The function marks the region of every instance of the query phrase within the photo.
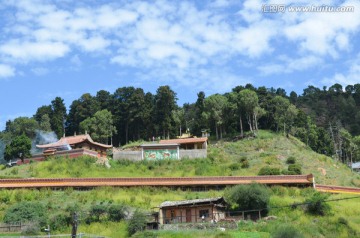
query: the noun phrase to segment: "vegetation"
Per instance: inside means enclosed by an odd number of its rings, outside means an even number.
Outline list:
[[[146,225],[146,217],[144,213],[138,210],[135,210],[135,211],[130,220],[129,219],[128,230],[128,234],[131,236],[137,232],[142,231],[145,229]]]
[[[315,215],[319,215],[323,216],[329,213],[331,209],[329,204],[324,201],[328,198],[328,195],[317,192],[318,193],[315,193],[304,202],[307,203],[306,207],[306,211],[310,214]]]
[[[234,210],[246,211],[253,210],[260,210],[263,216],[267,215],[270,195],[266,187],[262,185],[256,183],[249,185],[238,185],[230,188],[225,191],[224,196],[226,201],[231,205]]]
[[[10,224],[12,223],[25,222],[30,222],[35,223],[41,226],[45,225],[46,224],[47,216],[46,210],[44,206],[40,203],[38,202],[29,202],[26,201],[15,204],[8,208],[4,216],[3,221]]]

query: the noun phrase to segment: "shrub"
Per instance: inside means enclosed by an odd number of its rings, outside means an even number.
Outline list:
[[[259,172],[258,175],[280,175],[281,173],[280,174],[280,170],[281,169],[272,167],[266,166],[264,167],[262,167]]]
[[[245,211],[250,210],[262,210],[262,214],[265,215],[268,213],[267,208],[269,203],[270,197],[268,190],[265,186],[258,184],[254,183],[249,185],[238,185],[226,190],[224,196],[226,201],[231,204],[233,209],[241,210]]]
[[[131,236],[137,232],[139,231],[143,231],[146,226],[146,218],[145,214],[141,212],[138,210],[136,210],[133,215],[129,221],[128,226],[128,234]]]
[[[311,197],[305,200],[305,203],[307,203],[306,208],[306,212],[313,215],[319,215],[323,216],[329,213],[331,209],[330,205],[325,202],[326,198],[327,200],[328,195],[317,192],[315,192]]]
[[[247,161],[242,162],[241,167],[242,168],[249,168],[250,166],[248,160],[245,160]]]
[[[230,170],[234,171],[239,170],[240,167],[238,163],[234,163],[229,166]]]
[[[300,175],[302,173],[301,169],[301,165],[297,164],[291,164],[288,166],[288,170],[291,174],[292,173],[296,175]]]
[[[287,164],[295,164],[296,163],[296,159],[295,158],[291,156],[292,157],[288,157],[286,161]]]
[[[46,224],[47,217],[47,213],[45,207],[41,204],[37,202],[21,202],[12,206],[6,210],[3,221],[6,223],[23,222],[30,221],[38,224],[42,226]]]
[[[273,238],[302,238],[303,236],[297,229],[292,226],[288,225],[283,225],[281,226],[276,228],[276,230],[272,235]]]
[[[126,216],[127,209],[124,205],[120,204],[112,204],[108,209],[108,218],[110,221],[114,221],[117,222],[125,218]]]
[[[23,229],[21,233],[23,235],[38,235],[40,232],[40,228],[38,224],[34,223],[31,223]]]

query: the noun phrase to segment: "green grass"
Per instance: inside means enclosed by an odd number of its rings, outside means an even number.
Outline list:
[[[257,175],[260,168],[266,165],[282,169],[287,169],[286,159],[292,155],[302,167],[303,174],[313,173],[317,183],[352,186],[360,186],[360,176],[352,172],[344,165],[335,161],[329,157],[315,153],[307,148],[302,142],[292,137],[288,138],[268,131],[260,131],[256,139],[247,139],[235,142],[218,141],[209,143],[208,158],[204,159],[173,161],[168,160],[151,162],[146,161],[136,162],[111,160],[109,169],[96,164],[94,158],[86,157],[76,159],[60,158],[52,158],[46,161],[0,170],[0,177],[4,178],[17,177],[38,177],[42,178],[71,177],[149,177],[214,176]],[[70,206],[79,205],[80,215],[95,204],[104,203],[121,203],[132,207],[150,211],[166,200],[178,200],[215,197],[223,195],[223,191],[217,191],[197,192],[145,187],[141,188],[120,188],[104,187],[86,191],[78,191],[70,188],[62,191],[53,191],[48,189],[32,190],[0,190],[0,221],[9,206],[22,201],[41,201],[48,209],[50,217],[63,212]],[[249,237],[269,237],[280,226],[284,224],[290,224],[301,231],[305,237],[355,237],[360,234],[358,226],[360,222],[360,214],[359,199],[353,199],[335,202],[331,202],[332,212],[329,216],[317,217],[306,214],[303,207],[274,209],[270,210],[270,215],[276,216],[277,220],[253,222],[240,222],[238,230],[222,232],[206,231],[161,231],[154,233],[159,237],[183,237],[196,238],[205,237],[216,238]],[[280,207],[303,202],[314,192],[312,188],[303,189],[274,186],[271,190],[271,195],[270,203],[271,207]],[[79,231],[111,237],[126,237],[126,222],[115,223],[107,222],[86,224],[82,222],[79,227]],[[249,163],[249,168],[242,168],[238,166],[245,157]],[[330,195],[330,199],[351,197],[355,195]],[[71,228],[67,227],[62,231],[54,231],[60,233],[69,233]]]
[[[210,143],[208,151],[208,158],[192,160],[188,159],[180,160],[146,161],[135,162],[110,160],[111,169],[103,166],[95,164],[95,159],[87,157],[72,159],[55,157],[40,163],[33,163],[8,169],[0,170],[0,177],[33,177],[46,178],[50,177],[54,178],[65,177],[173,177],[196,176],[246,176],[257,175],[261,167],[266,166],[276,167],[282,170],[287,170],[288,165],[286,163],[287,158],[294,157],[298,163],[302,165],[302,173],[307,174],[311,173],[315,175],[315,182],[322,184],[326,184],[350,186],[360,186],[360,176],[354,173],[345,165],[335,161],[329,157],[315,153],[308,148],[301,142],[294,137],[287,138],[281,135],[267,131],[259,131],[258,137],[254,139],[246,139],[235,142],[231,142],[219,141]],[[240,168],[241,160],[246,158],[249,163],[249,168]]]

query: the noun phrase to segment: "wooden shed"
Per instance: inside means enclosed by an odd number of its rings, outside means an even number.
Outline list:
[[[165,224],[182,223],[207,222],[213,221],[215,222],[226,218],[226,214],[225,212],[227,205],[223,197],[215,197],[217,198],[196,199],[192,200],[174,201],[167,201],[162,203],[159,207],[159,224]]]

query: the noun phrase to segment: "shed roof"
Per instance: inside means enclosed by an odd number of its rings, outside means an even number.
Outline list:
[[[159,208],[168,207],[178,206],[189,205],[193,205],[202,203],[206,203],[219,202],[223,201],[223,197],[217,197],[213,198],[197,199],[191,200],[173,201],[166,201],[160,204]]]
[[[89,134],[84,134],[86,135],[81,135],[73,136],[63,137],[58,141],[53,143],[41,145],[36,145],[37,148],[42,148],[42,149],[58,147],[77,144],[87,141],[91,144],[96,145],[100,147],[107,148],[112,148],[112,145],[108,145],[99,143],[93,141]]]
[[[199,143],[203,143],[207,141],[209,139],[206,137],[202,137],[200,138],[190,138],[178,139],[162,140],[159,141],[160,144],[173,144],[171,143],[180,144],[186,144]]]

